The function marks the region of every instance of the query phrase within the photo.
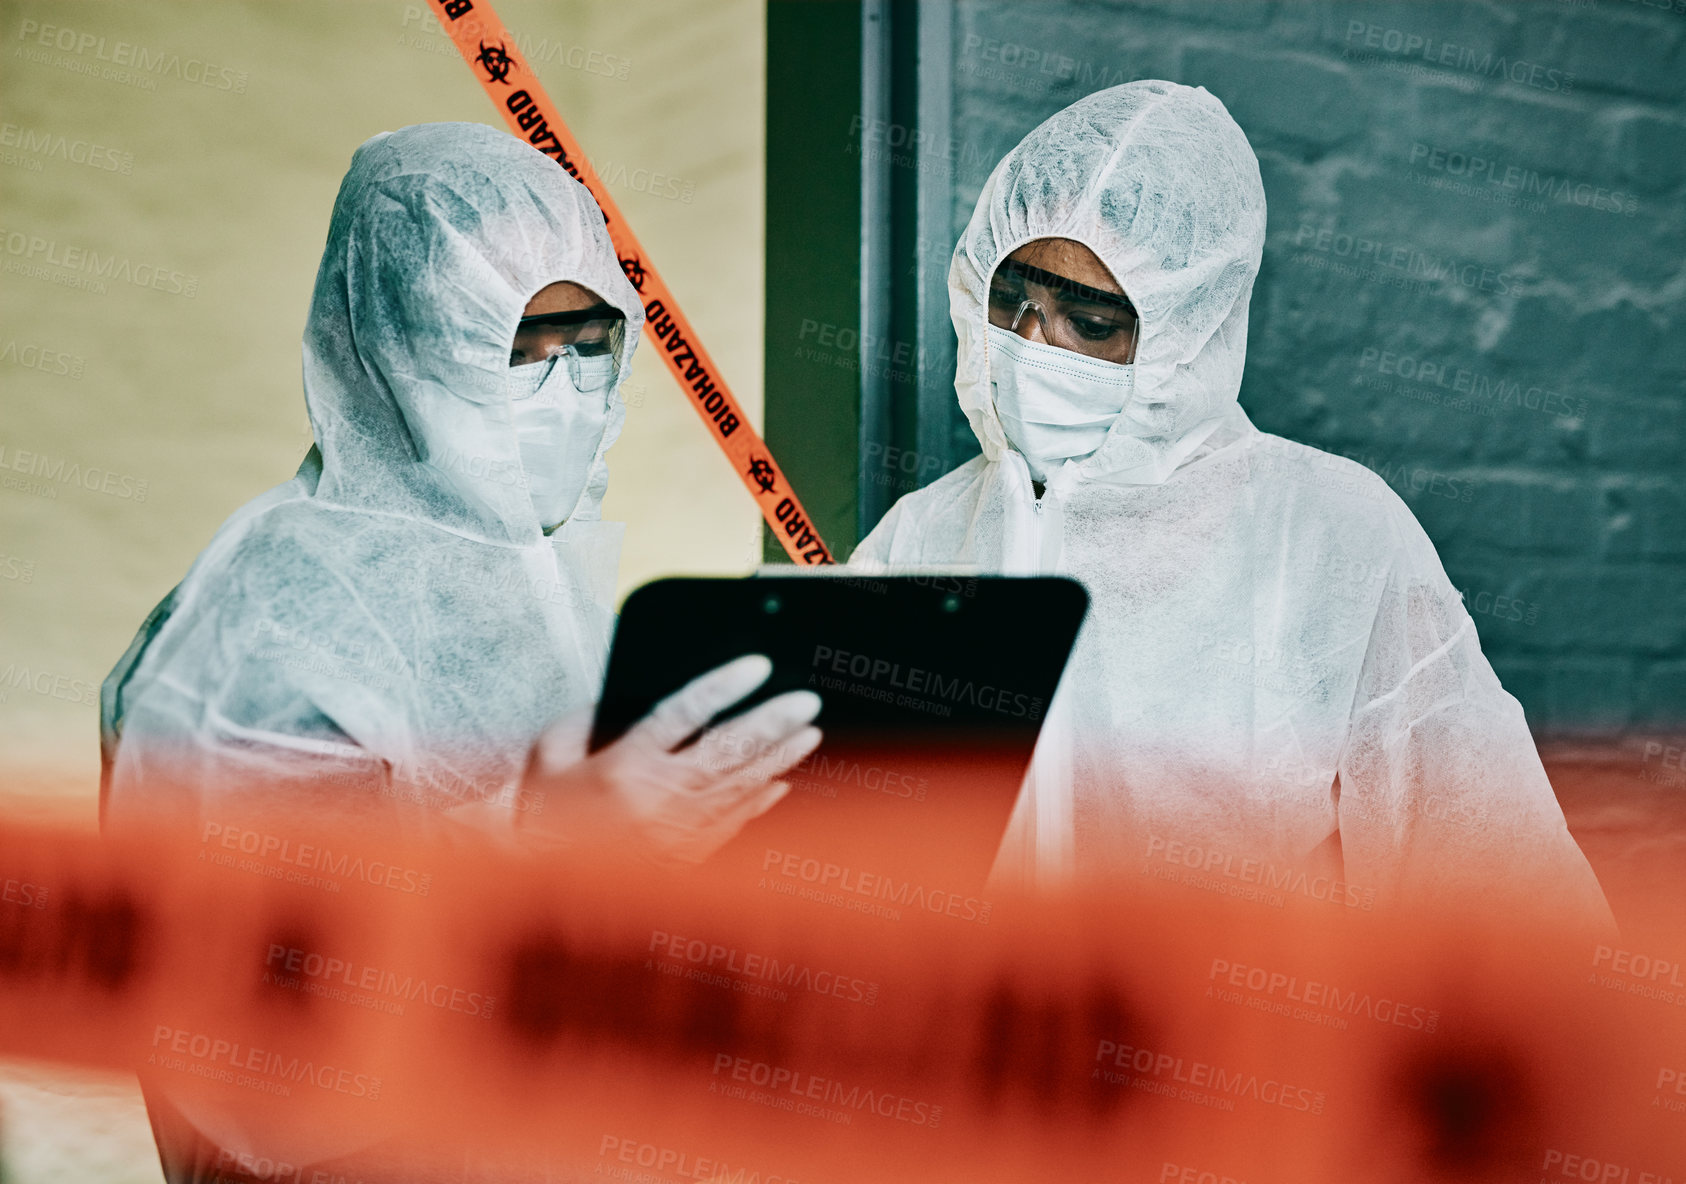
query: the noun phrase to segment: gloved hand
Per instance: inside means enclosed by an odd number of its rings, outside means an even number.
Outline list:
[[[545,808],[538,818],[523,818],[521,826],[569,844],[616,845],[663,864],[700,864],[788,792],[789,784],[777,778],[812,752],[821,743],[821,730],[810,725],[822,706],[818,695],[810,691],[786,692],[704,733],[692,746],[677,747],[716,715],[749,695],[769,678],[773,664],[762,655],[746,655],[697,678],[663,701],[616,742],[588,758],[585,753],[591,713],[568,716],[550,728],[535,743],[522,791],[544,793]]]

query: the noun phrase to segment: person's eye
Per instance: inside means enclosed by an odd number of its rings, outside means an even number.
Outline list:
[[[1086,340],[1099,341],[1108,339],[1126,327],[1119,322],[1092,317],[1074,316],[1068,319],[1079,335]]]

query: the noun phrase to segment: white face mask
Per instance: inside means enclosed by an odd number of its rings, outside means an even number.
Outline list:
[[[559,355],[544,361],[508,368],[508,378],[512,415],[529,492],[542,528],[548,532],[572,513],[586,487],[593,461],[607,426],[610,383],[601,380],[596,390],[582,392],[575,387],[568,359]],[[573,359],[577,366],[613,368],[613,356]]]
[[[1133,391],[1134,366],[1090,358],[1069,350],[1029,341],[994,325],[989,325],[990,373],[997,415],[1009,440],[1026,459],[1032,478],[1040,483],[1068,460],[1082,460],[1096,453]]]

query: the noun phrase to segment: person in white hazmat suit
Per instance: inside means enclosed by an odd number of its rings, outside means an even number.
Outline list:
[[[266,814],[449,826],[498,818],[558,843],[615,840],[660,863],[698,862],[786,792],[779,775],[817,746],[818,697],[807,691],[777,696],[681,749],[680,742],[764,682],[771,663],[753,654],[701,677],[604,751],[584,761],[584,714],[598,696],[611,631],[621,524],[600,521],[608,452],[625,418],[619,391],[644,317],[590,194],[546,156],[504,132],[476,124],[429,124],[377,135],[357,149],[336,200],[304,334],[304,387],[315,443],[295,477],[237,510],[147,621],[102,688],[102,817],[108,830],[159,819],[194,824]],[[344,1151],[292,1129],[258,1138],[232,1116],[197,1109],[184,1116],[218,1148],[307,1164]],[[171,1180],[200,1178],[207,1152],[192,1141],[163,1151]]]
[[[1505,897],[1598,930],[1613,924],[1596,879],[1568,831],[1517,702],[1504,691],[1481,652],[1475,628],[1419,523],[1382,479],[1358,464],[1256,430],[1239,405],[1250,297],[1265,238],[1265,197],[1254,152],[1221,102],[1202,88],[1143,80],[1094,93],[1042,122],[991,172],[952,259],[948,282],[958,347],[956,390],[983,453],[896,504],[853,554],[851,565],[877,571],[942,567],[1015,574],[1066,573],[1087,585],[1093,604],[1054,703],[995,868],[995,883],[1049,885],[1098,876],[1204,877],[1232,892],[1272,892],[1359,910]]]

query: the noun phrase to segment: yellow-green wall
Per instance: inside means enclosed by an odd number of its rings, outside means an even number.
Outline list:
[[[0,268],[0,577],[0,810],[65,809],[91,821],[97,778],[97,686],[152,605],[178,580],[221,521],[244,501],[290,476],[310,442],[298,375],[300,335],[333,197],[354,147],[377,131],[435,119],[498,123],[494,109],[421,0],[205,0],[201,2],[0,0]],[[758,0],[500,0],[498,8],[757,423],[761,405],[764,4]],[[626,431],[612,453],[606,517],[628,522],[621,590],[669,572],[746,572],[759,556],[758,515],[658,360],[644,353],[633,366]],[[111,276],[103,293],[70,287],[76,250],[106,256],[163,291]],[[64,462],[55,481],[16,471]],[[66,482],[74,467],[93,488]]]

